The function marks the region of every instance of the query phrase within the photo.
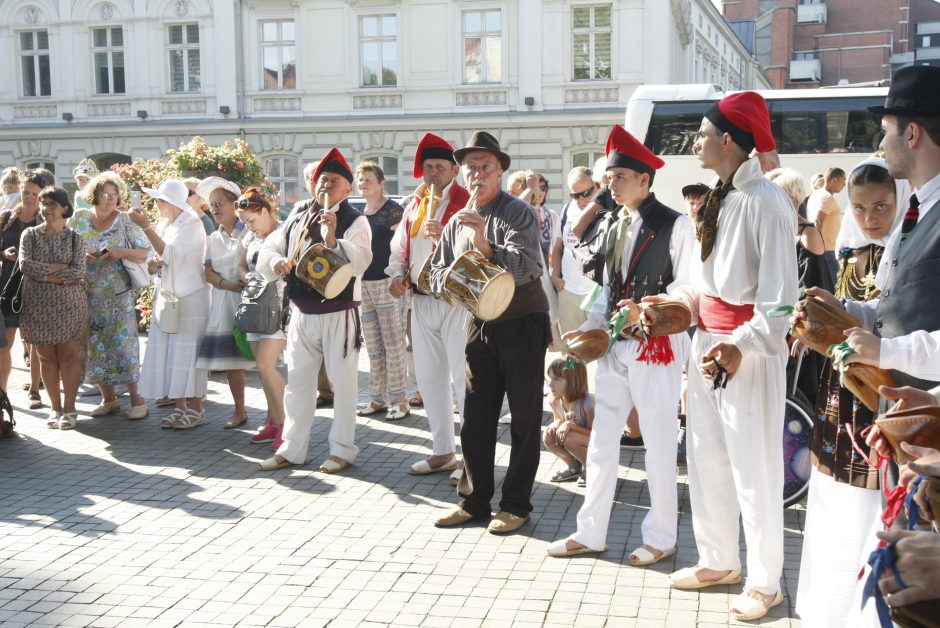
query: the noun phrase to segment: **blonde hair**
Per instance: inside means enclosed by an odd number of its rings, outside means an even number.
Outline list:
[[[802,175],[794,169],[790,168],[777,168],[767,173],[767,178],[785,191],[790,199],[794,209],[798,209],[808,195]]]
[[[355,170],[355,174],[357,177],[363,172],[369,172],[374,175],[379,183],[383,183],[385,179],[384,171],[382,169],[378,164],[372,161],[364,161],[359,164]]]
[[[14,166],[6,167],[0,176],[0,184],[4,187],[13,185],[18,187],[20,180],[22,172]]]
[[[570,403],[584,398],[589,392],[586,366],[582,363],[576,361],[571,368],[566,368],[566,359],[556,359],[547,367],[547,372],[550,376],[562,379],[566,384],[563,399],[565,402]]]
[[[105,171],[94,176],[90,181],[84,191],[84,199],[89,203],[93,205],[97,205],[99,191],[102,186],[109,183],[115,186],[119,196],[118,200],[119,202],[128,195],[128,187],[118,174],[112,171]]]

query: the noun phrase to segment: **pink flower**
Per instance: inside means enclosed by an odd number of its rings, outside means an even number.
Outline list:
[[[239,160],[235,162],[235,168],[238,169],[242,169],[246,166],[245,165],[244,161],[240,160]]]

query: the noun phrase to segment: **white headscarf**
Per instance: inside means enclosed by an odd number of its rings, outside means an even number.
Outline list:
[[[862,248],[870,244],[885,247],[891,236],[901,224],[905,211],[907,200],[912,192],[909,182],[905,179],[895,179],[896,205],[896,214],[891,228],[883,238],[873,239],[866,235],[859,226],[852,209],[851,202],[843,217],[839,233],[836,240],[837,252],[845,247],[856,249]],[[847,177],[849,188],[849,196],[851,200],[851,182],[856,172],[864,166],[873,165],[887,170],[885,159],[871,157],[864,160],[854,167]]]

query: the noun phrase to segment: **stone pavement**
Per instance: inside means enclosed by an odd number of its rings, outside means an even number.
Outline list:
[[[559,465],[550,454],[543,454],[535,488],[533,520],[515,535],[497,538],[478,525],[452,531],[433,528],[431,519],[457,500],[446,474],[418,477],[407,475],[407,466],[427,453],[430,440],[422,410],[397,423],[360,418],[356,437],[361,451],[353,469],[339,476],[322,474],[315,469],[327,455],[328,417],[314,424],[309,465],[268,473],[258,471],[257,462],[271,453],[267,446],[249,443],[250,429],[226,431],[228,389],[221,374],[212,375],[207,403],[209,423],[191,431],[160,430],[158,423],[168,410],[151,408],[151,418],[133,423],[120,416],[93,419],[82,415],[77,431],[47,430],[43,411],[25,411],[26,395],[19,386],[29,377],[18,357],[10,384],[20,438],[0,441],[0,471],[4,480],[0,508],[0,622],[3,626],[34,625],[103,626],[181,625],[310,626],[615,626],[713,626],[729,624],[728,605],[741,586],[708,589],[702,593],[671,591],[664,575],[696,561],[684,470],[680,468],[680,529],[677,555],[649,568],[632,568],[626,555],[640,543],[640,523],[648,507],[642,452],[624,452],[608,540],[609,550],[599,556],[556,559],[545,556],[545,544],[572,532],[583,491],[573,483],[555,485],[547,480]],[[804,512],[797,506],[786,511],[785,602],[759,624],[766,626],[797,626],[793,611]],[[256,374],[250,374],[248,396],[251,429],[264,418],[264,402]],[[496,473],[504,473],[509,454],[507,425],[501,425]],[[360,355],[360,390],[366,390],[366,351]],[[87,413],[100,398],[84,397],[79,409]]]

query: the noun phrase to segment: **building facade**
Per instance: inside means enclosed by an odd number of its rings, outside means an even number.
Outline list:
[[[159,157],[198,133],[211,144],[242,136],[260,156],[268,175],[279,187],[284,205],[304,195],[301,168],[335,145],[353,162],[374,158],[386,169],[389,193],[404,193],[416,183],[411,176],[414,149],[423,132],[435,131],[459,147],[476,128],[492,131],[513,159],[513,168],[534,168],[547,174],[553,186],[549,198],[558,205],[566,196],[560,185],[572,165],[589,165],[602,153],[608,127],[620,121],[634,87],[644,83],[715,82],[730,90],[767,85],[755,62],[710,0],[304,0],[236,0],[228,3],[205,0],[0,0],[0,49],[16,61],[13,73],[0,87],[0,164],[47,167],[66,175],[80,159],[91,155],[101,167],[135,158]]]
[[[876,3],[853,0],[722,0],[723,13],[737,31],[753,33],[751,50],[777,89],[872,83],[887,80],[898,68],[915,63],[937,63],[940,58],[940,4],[934,0],[880,0]]]

